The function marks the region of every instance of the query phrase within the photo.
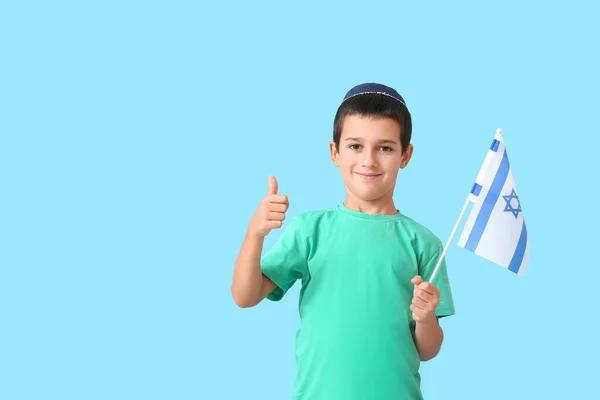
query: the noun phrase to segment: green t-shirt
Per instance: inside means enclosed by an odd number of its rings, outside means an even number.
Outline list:
[[[428,229],[400,213],[389,215],[367,214],[351,210],[341,204],[333,209],[303,213],[293,218],[277,242],[261,259],[262,272],[278,286],[267,298],[274,301],[279,301],[298,279],[302,282],[299,303],[301,325],[296,337],[296,352],[297,372],[292,399],[313,400],[405,400],[422,399],[419,370],[420,360],[413,338],[415,324],[409,307],[412,301],[414,286],[410,280],[418,274],[428,281],[443,250],[440,240]],[[433,282],[441,293],[440,303],[436,310],[438,317],[449,316],[455,313],[445,262],[443,260]]]

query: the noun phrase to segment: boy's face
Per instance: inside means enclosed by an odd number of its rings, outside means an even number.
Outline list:
[[[399,169],[407,166],[412,154],[413,146],[409,145],[403,155],[400,140],[400,126],[395,120],[387,118],[375,118],[352,115],[345,117],[338,150],[334,142],[330,142],[330,150],[333,163],[339,167],[346,188],[349,193],[363,201],[371,201],[380,199],[387,195],[392,196]]]

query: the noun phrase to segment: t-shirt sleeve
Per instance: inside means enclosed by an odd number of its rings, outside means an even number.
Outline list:
[[[261,259],[261,267],[262,273],[274,282],[277,286],[266,298],[273,301],[278,301],[282,299],[285,294],[294,284],[298,280],[304,279],[307,274],[308,247],[306,237],[303,233],[301,222],[299,217],[294,217],[288,226],[274,245]]]
[[[440,265],[432,283],[440,290],[440,302],[436,310],[436,315],[440,318],[456,314],[448,274],[445,257]],[[441,255],[444,252],[440,241],[438,242],[428,256],[423,262],[419,264],[419,273],[423,280],[428,282],[433,273]]]

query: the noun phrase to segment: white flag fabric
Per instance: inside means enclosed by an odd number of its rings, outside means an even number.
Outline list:
[[[503,139],[499,130],[498,130],[469,195],[469,200],[474,203],[467,221],[463,229],[458,245],[470,251],[519,275],[523,275],[527,264],[529,252],[529,240],[520,201],[513,177],[511,168]]]

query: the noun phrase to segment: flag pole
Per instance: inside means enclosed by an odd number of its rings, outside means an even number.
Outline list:
[[[429,281],[430,282],[432,282],[444,257],[451,242],[455,234],[460,222],[462,219],[469,203],[470,203],[470,200],[468,196],[467,199],[463,207],[459,217],[456,223],[448,241],[442,253],[431,277]]]

